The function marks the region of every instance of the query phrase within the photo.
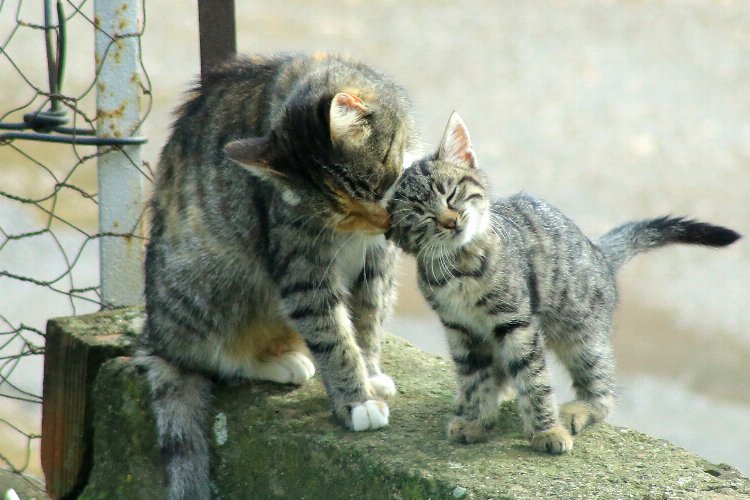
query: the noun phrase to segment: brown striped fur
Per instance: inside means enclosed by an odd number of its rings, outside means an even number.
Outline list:
[[[237,377],[301,384],[318,370],[330,397],[332,410],[342,424],[356,431],[380,428],[388,424],[387,399],[396,388],[379,367],[381,328],[392,303],[395,248],[381,236],[389,224],[383,197],[402,173],[404,154],[415,144],[408,100],[400,87],[383,74],[351,58],[329,54],[311,56],[242,57],[205,76],[178,111],[169,140],[163,149],[151,209],[151,237],[146,256],[146,325],[136,354],[148,373],[161,446],[165,459],[170,499],[209,499],[206,414],[209,410],[207,375],[216,380]]]

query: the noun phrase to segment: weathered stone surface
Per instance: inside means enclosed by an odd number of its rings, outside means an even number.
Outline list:
[[[29,476],[23,476],[6,469],[0,467],[0,497],[4,500],[7,498],[12,498],[8,492],[12,489],[19,498],[26,500],[46,499],[48,498],[44,491],[44,486],[39,479]]]
[[[391,404],[391,426],[378,432],[355,433],[344,430],[333,420],[321,383],[317,377],[301,388],[263,383],[245,383],[217,388],[210,422],[213,445],[212,473],[217,498],[410,498],[750,498],[750,481],[728,466],[715,465],[673,445],[638,432],[605,424],[595,426],[576,438],[573,452],[560,458],[534,452],[522,436],[520,423],[511,404],[502,408],[502,422],[487,443],[468,446],[449,444],[444,433],[451,412],[454,383],[450,363],[423,353],[400,339],[388,337],[384,345],[383,368],[396,379],[400,391]],[[82,498],[161,498],[164,480],[154,432],[154,420],[148,408],[145,380],[128,358],[116,358],[101,366],[95,391],[95,464]]]

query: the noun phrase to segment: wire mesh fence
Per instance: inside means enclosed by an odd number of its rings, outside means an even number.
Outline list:
[[[103,139],[97,132],[96,90],[105,83],[99,79],[103,61],[94,55],[94,32],[102,33],[101,22],[94,14],[94,0],[16,1],[0,0],[0,466],[19,475],[41,476],[38,455],[41,421],[41,396],[45,322],[50,317],[94,312],[102,306],[99,272],[98,242],[105,238],[143,238],[136,227],[123,228],[122,232],[100,232],[97,225],[99,204],[96,165],[101,156],[123,151],[123,145],[144,142],[133,134],[149,114],[151,106],[151,84],[141,59],[138,83],[141,95],[140,122],[129,134]],[[145,0],[140,0],[138,29],[109,37],[106,52],[117,49],[121,38],[136,38],[139,46],[146,25]],[[149,163],[130,159],[130,167],[137,169],[149,183],[153,177]]]

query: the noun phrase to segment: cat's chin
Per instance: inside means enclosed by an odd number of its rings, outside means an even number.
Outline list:
[[[461,233],[456,235],[449,240],[443,241],[427,254],[432,258],[442,257],[456,252],[470,243],[473,239],[473,235]]]
[[[460,233],[456,235],[453,239],[456,245],[456,249],[467,245],[472,242],[476,233],[475,229],[469,226]]]

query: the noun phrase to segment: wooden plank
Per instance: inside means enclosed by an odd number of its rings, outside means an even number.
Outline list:
[[[143,314],[140,308],[114,310],[93,315],[50,319],[47,325],[44,370],[41,455],[42,467],[45,473],[47,493],[53,499],[75,496],[85,484],[91,467],[92,431],[93,418],[90,401],[96,373],[104,361],[127,353],[135,335],[140,332]]]

